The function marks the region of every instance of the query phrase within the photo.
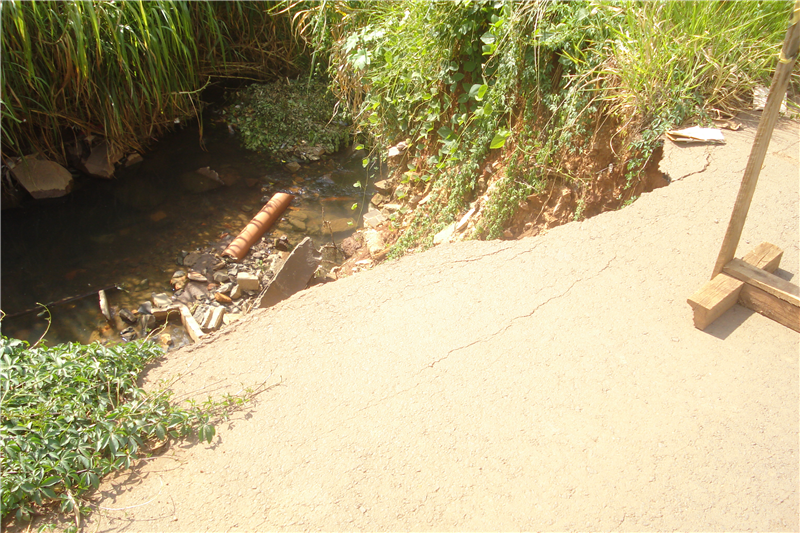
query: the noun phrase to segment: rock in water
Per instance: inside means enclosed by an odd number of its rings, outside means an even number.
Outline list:
[[[184,189],[192,193],[200,193],[215,189],[225,185],[218,173],[208,167],[204,167],[199,169],[181,174],[179,180]]]
[[[111,150],[110,146],[106,141],[102,141],[91,149],[91,152],[88,158],[82,162],[83,170],[92,177],[109,179],[112,178],[115,170],[114,164],[122,158],[123,152],[119,150]]]
[[[262,308],[270,307],[287,298],[299,291],[305,289],[320,263],[321,256],[314,247],[312,240],[306,236],[293,250],[275,274],[274,278],[259,299],[258,306]]]
[[[73,184],[73,177],[66,168],[52,161],[45,161],[37,159],[33,156],[28,156],[23,160],[17,163],[11,169],[12,174],[31,195],[34,199],[40,199],[64,196],[71,191]]]
[[[123,308],[119,310],[119,315],[123,320],[129,324],[134,324],[138,321],[137,320],[133,314],[128,310]]]

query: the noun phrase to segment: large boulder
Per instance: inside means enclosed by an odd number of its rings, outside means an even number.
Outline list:
[[[36,199],[50,198],[64,196],[71,191],[73,184],[73,178],[68,170],[56,162],[38,159],[34,156],[27,156],[15,164],[11,169],[12,174],[27,191]]]

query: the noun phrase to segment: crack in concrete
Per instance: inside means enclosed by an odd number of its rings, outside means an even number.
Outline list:
[[[480,343],[486,342],[510,329],[515,321],[533,316],[538,311],[543,307],[553,301],[564,297],[579,283],[593,279],[609,268],[612,262],[617,259],[616,253],[603,267],[589,277],[576,279],[566,290],[559,294],[552,296],[538,305],[528,313],[514,317],[502,328],[485,338],[478,339],[466,345],[449,350],[447,354],[425,366],[415,373],[417,377],[428,368],[432,368],[438,363],[446,359],[454,353]],[[391,399],[407,393],[417,388],[421,385],[422,381],[418,381],[412,385],[383,397],[364,406],[355,412],[359,413],[377,406]],[[348,421],[358,417],[348,417]],[[333,429],[327,433],[335,431]]]
[[[464,263],[476,261],[499,253],[511,249],[513,246],[508,246],[489,253],[484,254],[466,259],[460,259],[451,261],[452,264],[459,263]]]
[[[450,350],[443,356],[433,361],[427,365],[416,374],[418,374],[428,368],[432,368],[437,364],[447,359],[455,352],[466,349],[477,344],[487,342],[499,335],[504,333],[513,326],[515,321],[531,317],[543,307],[553,301],[565,297],[579,282],[588,281],[595,278],[605,271],[617,257],[616,254],[606,263],[606,265],[589,277],[576,279],[566,290],[559,294],[552,296],[538,305],[528,313],[511,318],[506,325],[495,332],[484,338],[478,339],[467,344]]]
[[[691,176],[705,172],[709,167],[711,163],[711,149],[706,147],[705,156],[705,163],[702,169],[684,175],[678,178],[670,180],[673,182],[682,180]]]

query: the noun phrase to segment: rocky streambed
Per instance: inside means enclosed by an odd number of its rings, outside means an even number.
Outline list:
[[[360,155],[345,150],[337,154],[320,154],[276,164],[260,154],[244,150],[224,124],[208,126],[201,145],[196,128],[189,127],[166,138],[129,165],[118,165],[114,180],[101,180],[75,177],[75,191],[62,198],[23,202],[21,207],[2,211],[2,284],[3,334],[34,342],[46,332],[47,342],[117,342],[156,333],[165,346],[179,346],[191,341],[184,327],[187,311],[202,331],[210,331],[234,320],[253,307],[264,289],[270,286],[296,246],[309,237],[313,267],[305,283],[317,283],[336,278],[334,270],[345,258],[333,243],[340,245],[359,225],[366,192],[355,184],[367,182]],[[254,244],[241,263],[222,258],[221,252],[276,191],[294,194],[293,202],[267,234]],[[102,315],[99,290],[103,289],[109,317]],[[37,303],[62,302],[43,309]]]

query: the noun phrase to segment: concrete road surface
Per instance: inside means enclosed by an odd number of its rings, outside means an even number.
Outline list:
[[[725,131],[726,146],[667,147],[664,164],[674,182],[621,210],[554,229],[542,236],[517,241],[467,242],[442,246],[300,294],[271,309],[259,311],[197,345],[171,354],[147,376],[150,383],[181,374],[174,386],[178,397],[217,395],[262,383],[277,384],[229,421],[219,424],[214,444],[182,443],[103,484],[86,531],[460,530],[798,531],[798,333],[737,305],[704,332],[694,328],[686,298],[709,279],[752,144],[755,122],[737,132]],[[768,240],[786,251],[778,275],[798,283],[799,124],[781,121],[773,138],[737,256]]]

